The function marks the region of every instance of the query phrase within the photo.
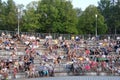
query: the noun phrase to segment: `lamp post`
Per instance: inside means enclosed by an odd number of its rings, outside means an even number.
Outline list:
[[[19,9],[17,10],[18,12],[17,18],[18,22],[18,36],[19,34],[19,22],[20,24],[19,17],[20,17],[19,14]]]
[[[98,15],[96,14],[95,13],[96,20],[96,24],[95,33],[96,38],[97,36],[97,19]]]

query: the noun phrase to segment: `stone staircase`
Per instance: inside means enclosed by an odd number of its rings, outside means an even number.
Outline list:
[[[62,63],[61,61],[62,64],[57,64],[55,67],[54,65],[55,69],[55,75],[53,76],[70,76],[75,74],[72,73],[67,73],[66,69],[65,66],[66,68],[65,62],[66,64],[66,59],[62,59]],[[39,48],[35,49],[41,54],[39,55],[45,54],[43,53],[48,51],[43,45],[43,43],[46,41],[43,39],[41,40],[40,41],[39,46],[40,44]],[[20,55],[25,55],[24,48],[25,50],[25,45],[21,44],[19,44],[18,47],[17,57],[22,56]],[[7,59],[9,58],[10,54],[9,53],[11,52],[5,51],[0,51],[0,58]],[[36,56],[34,60],[34,63],[36,66],[40,64],[39,63],[43,61],[40,57],[41,56]],[[17,73],[16,79],[17,78],[21,79],[22,77],[22,79],[25,78],[26,78],[26,73],[24,72],[21,72]],[[87,72],[85,73],[84,74],[84,75],[89,76],[96,76],[99,74],[96,72]],[[108,75],[108,74],[104,72],[100,72],[99,75],[103,76]],[[13,74],[9,74],[9,78],[8,76],[9,80],[13,80]],[[64,50],[60,49],[62,50],[58,50],[58,53],[63,53],[64,54],[65,53]],[[95,45],[89,44],[90,47],[91,45],[94,46],[96,45],[94,44]],[[51,62],[53,62],[49,60],[48,63]],[[120,74],[116,74],[114,75],[118,75]],[[51,44],[54,44],[54,40],[53,43]],[[81,75],[83,74],[78,74]]]

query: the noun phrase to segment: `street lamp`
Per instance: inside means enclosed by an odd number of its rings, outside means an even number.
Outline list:
[[[17,10],[18,12],[17,18],[18,22],[18,36],[19,34],[19,21],[20,23],[19,18],[20,18],[19,13],[19,9]]]
[[[97,38],[97,19],[98,15],[96,14],[95,13],[96,21],[96,25],[95,34]]]

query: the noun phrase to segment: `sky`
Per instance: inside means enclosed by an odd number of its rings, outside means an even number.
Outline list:
[[[76,8],[77,7],[78,8],[82,8],[80,9],[85,10],[85,7],[86,9],[89,5],[93,5],[98,6],[98,1],[101,1],[99,0],[72,0],[73,7]]]
[[[99,0],[71,0],[74,8],[82,8],[80,9],[85,10],[85,8],[92,4],[93,5],[97,6],[98,5],[98,1],[101,1]],[[16,4],[21,4],[26,5],[32,1],[39,1],[37,0],[14,0]],[[8,0],[4,0],[2,1],[6,1]]]

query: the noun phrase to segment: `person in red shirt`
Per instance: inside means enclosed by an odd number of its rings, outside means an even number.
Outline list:
[[[85,49],[86,56],[87,55],[91,54],[90,53],[90,50],[89,49]]]
[[[13,77],[16,78],[16,73],[17,75],[18,71],[17,67],[14,67],[13,72]]]

